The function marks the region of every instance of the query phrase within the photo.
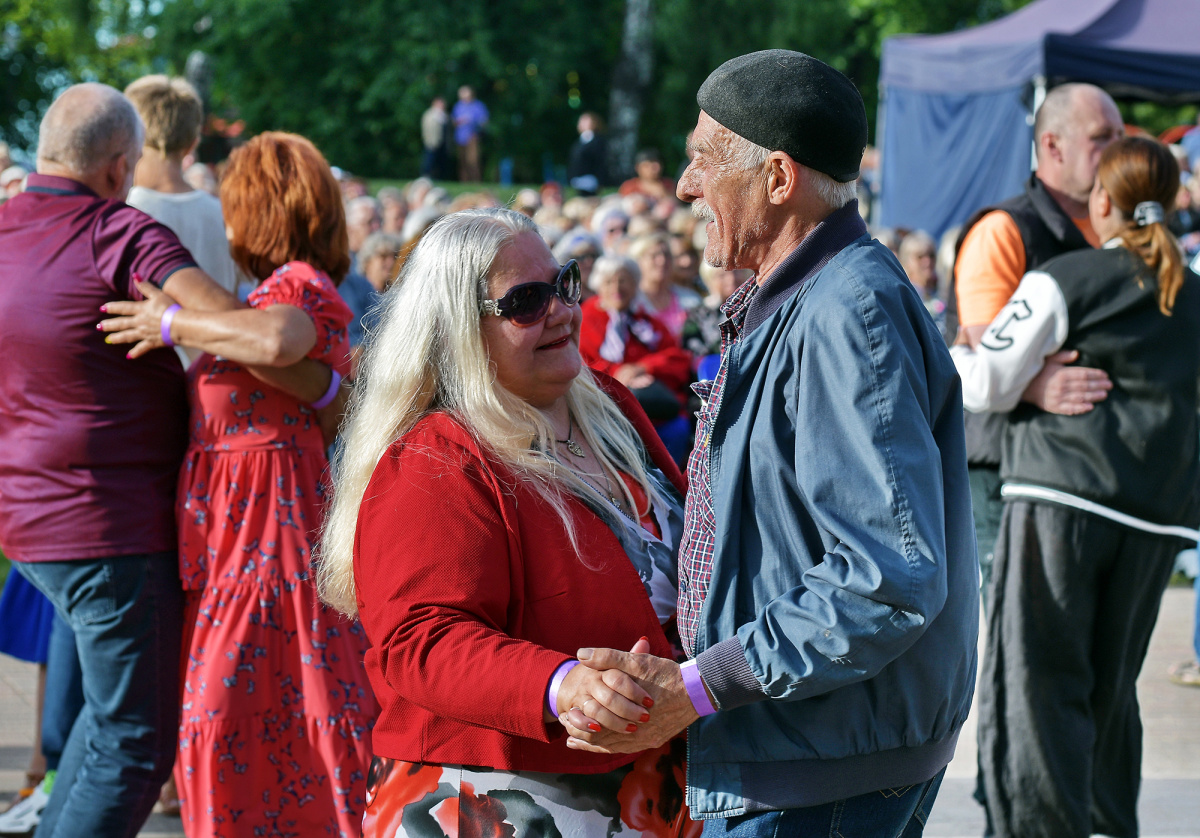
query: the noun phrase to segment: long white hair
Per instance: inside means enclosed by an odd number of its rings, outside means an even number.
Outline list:
[[[537,227],[523,214],[503,209],[477,209],[447,215],[430,228],[406,262],[398,282],[386,293],[379,329],[368,337],[343,430],[343,448],[335,463],[333,501],[315,557],[318,590],[323,601],[350,617],[358,615],[352,559],[359,508],[375,467],[388,448],[431,412],[442,411],[452,415],[501,463],[536,490],[556,510],[574,544],[575,530],[567,503],[567,494],[595,498],[594,492],[553,456],[555,433],[545,415],[498,384],[480,331],[480,302],[489,296],[488,278],[495,256],[521,233],[537,233]],[[578,430],[607,469],[631,475],[653,500],[657,493],[646,473],[643,444],[630,423],[584,367],[565,396]],[[617,481],[630,509],[634,501],[622,481]]]

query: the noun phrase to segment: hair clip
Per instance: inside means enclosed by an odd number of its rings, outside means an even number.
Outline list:
[[[1165,218],[1163,206],[1159,202],[1153,201],[1145,201],[1137,204],[1134,210],[1133,219],[1137,226],[1142,227],[1155,223],[1161,223]]]

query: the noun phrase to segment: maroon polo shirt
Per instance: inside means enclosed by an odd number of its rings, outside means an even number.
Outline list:
[[[104,302],[140,298],[131,273],[160,285],[175,271],[196,263],[168,228],[123,202],[103,199],[73,179],[30,174],[26,191],[0,206],[0,549],[17,561],[61,561],[175,550],[174,493],[186,441],[187,406],[184,373],[174,352],[162,348],[133,361],[125,358],[129,346],[107,345],[96,327]]]

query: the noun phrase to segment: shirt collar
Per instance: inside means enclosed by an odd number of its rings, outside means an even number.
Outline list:
[[[24,191],[61,195],[84,195],[94,197],[99,197],[91,188],[78,181],[64,177],[35,173],[31,173],[28,177]]]
[[[821,221],[762,283],[762,293],[753,298],[745,319],[744,327],[747,332],[759,325],[782,306],[785,301],[794,295],[801,285],[820,270],[838,253],[851,243],[867,233],[867,227],[859,214],[857,200],[852,200]]]
[[[723,332],[728,330],[735,335],[741,331],[751,303],[760,289],[753,276],[741,286],[720,306],[720,310],[726,315],[726,320],[720,324]]]

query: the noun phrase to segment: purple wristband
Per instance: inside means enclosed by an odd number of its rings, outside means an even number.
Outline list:
[[[547,692],[547,705],[551,714],[557,718],[559,714],[557,707],[557,702],[558,692],[567,674],[576,666],[580,663],[578,660],[568,660],[559,666],[551,678]]]
[[[321,398],[310,405],[314,409],[319,410],[324,408],[333,402],[338,392],[342,379],[342,377],[337,370],[332,370],[330,385],[326,392]]]
[[[164,345],[168,347],[174,347],[175,343],[171,337],[171,326],[176,315],[181,309],[181,305],[177,304],[173,304],[164,311],[161,317],[160,326],[160,332]]]
[[[680,668],[682,678],[689,697],[697,713],[702,717],[711,715],[717,712],[708,696],[707,692],[698,668],[697,661],[693,659],[682,664]]]

